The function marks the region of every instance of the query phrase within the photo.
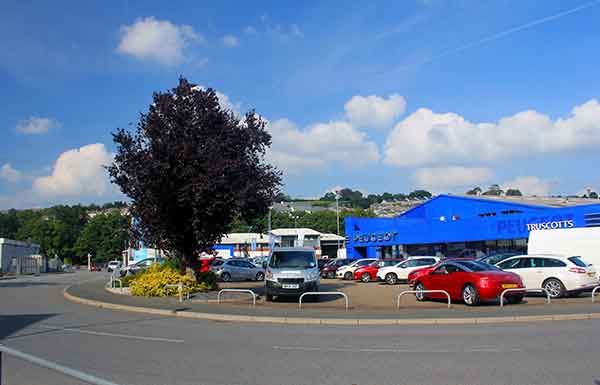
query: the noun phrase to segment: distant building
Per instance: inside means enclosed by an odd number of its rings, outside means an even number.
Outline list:
[[[0,238],[0,272],[5,274],[11,272],[12,269],[18,265],[24,268],[29,267],[30,264],[37,263],[42,263],[43,259],[39,257],[40,249],[40,245],[32,243],[8,239],[4,238]],[[45,266],[38,266],[43,271],[45,270]]]

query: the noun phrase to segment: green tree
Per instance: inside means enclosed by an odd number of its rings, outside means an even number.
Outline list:
[[[522,194],[520,190],[518,189],[507,189],[506,194],[506,196],[522,196]]]
[[[598,199],[598,193],[597,193],[593,191],[589,194],[589,198],[594,199]]]
[[[119,259],[122,251],[126,248],[129,240],[129,217],[122,215],[117,211],[112,211],[105,214],[100,214],[95,216],[87,222],[77,240],[75,247],[76,255],[84,260],[88,253],[92,255],[94,262],[106,262],[115,259]]]
[[[408,198],[412,199],[416,199],[423,200],[429,199],[433,196],[432,195],[429,191],[423,190],[418,190],[411,192],[408,196]]]

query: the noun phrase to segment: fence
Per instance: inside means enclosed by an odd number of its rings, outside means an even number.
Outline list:
[[[348,298],[346,294],[342,292],[306,292],[301,295],[299,299],[299,310],[303,309],[302,308],[302,300],[304,296],[311,295],[339,295],[344,297],[345,301],[345,309],[348,310],[349,306],[349,302]]]
[[[223,289],[218,292],[217,297],[217,301],[220,305],[221,301],[221,297],[222,293],[226,292],[243,293],[248,293],[252,295],[253,303],[254,308],[256,304],[256,295],[252,290],[246,289]]]
[[[183,297],[184,289],[186,289],[185,293],[188,300],[190,299],[190,293],[189,288],[181,283],[177,284],[168,284],[164,286],[164,290],[166,295],[168,295],[168,289],[171,288],[178,288],[179,302],[183,302]]]
[[[600,290],[600,286],[596,286],[598,287],[594,287],[594,289],[592,291],[592,303],[596,302],[595,301],[595,295],[596,291]]]
[[[551,304],[551,298],[549,293],[546,289],[542,288],[535,288],[531,289],[523,288],[512,288],[510,289],[506,289],[501,293],[500,298],[500,307],[504,307],[504,297],[505,293],[510,292],[543,292],[546,294],[547,300],[547,304]]]
[[[66,367],[50,361],[40,358],[0,344],[0,385],[3,383],[2,378],[3,378],[2,369],[2,356],[4,354],[23,360],[35,365],[48,369],[55,372],[61,373],[69,377],[77,379],[89,384],[96,385],[117,385],[117,384],[80,371]]]
[[[398,294],[396,299],[397,305],[397,309],[401,308],[400,307],[400,300],[403,295],[408,294],[414,294],[433,293],[441,293],[446,295],[448,300],[447,304],[449,309],[450,307],[451,309],[451,299],[450,295],[447,291],[441,290],[407,290],[409,291],[404,291]]]

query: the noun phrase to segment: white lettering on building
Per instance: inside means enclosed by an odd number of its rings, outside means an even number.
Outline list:
[[[528,231],[537,230],[559,229],[564,228],[574,228],[574,220],[565,220],[548,222],[540,223],[527,224]]]

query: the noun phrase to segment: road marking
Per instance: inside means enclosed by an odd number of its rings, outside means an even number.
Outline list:
[[[157,337],[139,336],[132,335],[111,333],[94,331],[75,328],[69,328],[53,326],[41,325],[37,325],[37,327],[50,330],[61,331],[73,332],[77,333],[93,335],[115,337],[119,338],[128,339],[159,342],[179,343],[183,343],[186,341],[179,339],[173,339]]]
[[[488,346],[476,346],[463,351],[453,351],[449,349],[420,349],[400,348],[382,347],[362,348],[340,347],[326,347],[322,348],[318,347],[302,346],[272,346],[272,349],[283,351],[312,352],[316,351],[325,352],[341,352],[346,353],[350,352],[357,353],[424,353],[470,353],[479,353],[483,352],[496,353],[501,353],[502,350],[492,345]],[[511,352],[518,352],[523,350],[512,348]]]

